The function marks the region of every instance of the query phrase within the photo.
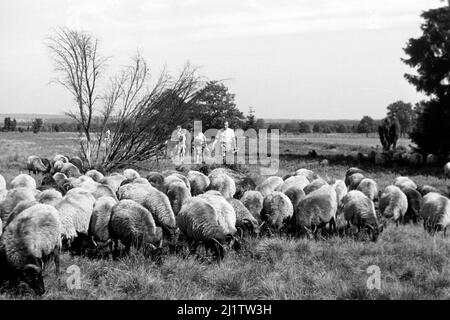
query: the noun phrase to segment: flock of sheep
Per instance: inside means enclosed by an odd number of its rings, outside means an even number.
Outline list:
[[[431,186],[417,186],[409,177],[398,177],[385,190],[379,190],[377,183],[358,168],[350,168],[343,179],[330,184],[311,170],[303,168],[285,177],[271,176],[258,185],[250,178],[237,171],[222,166],[206,173],[192,170],[184,174],[178,171],[150,172],[144,179],[137,171],[130,169],[105,176],[95,169],[83,173],[81,159],[57,155],[51,161],[30,155],[27,163],[30,174],[20,174],[7,184],[0,174],[0,277],[4,280],[25,282],[40,295],[45,292],[42,274],[44,266],[54,259],[56,273],[59,274],[59,257],[61,250],[67,250],[74,254],[82,254],[87,249],[110,248],[113,259],[129,252],[131,246],[150,254],[161,253],[163,246],[172,249],[187,243],[192,253],[202,244],[219,259],[223,259],[226,249],[238,250],[243,237],[277,235],[321,237],[320,231],[332,233],[338,232],[337,221],[346,221],[345,234],[353,226],[368,233],[375,242],[387,220],[416,223],[421,219],[428,232],[445,231],[450,222],[450,201],[446,195]],[[30,173],[45,173],[40,187]],[[446,174],[450,175],[450,162],[445,166]]]

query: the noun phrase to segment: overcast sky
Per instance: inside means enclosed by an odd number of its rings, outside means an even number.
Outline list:
[[[200,74],[211,79],[228,79],[225,83],[236,96],[237,105],[246,114],[250,105],[261,118],[342,119],[359,119],[365,114],[379,119],[384,116],[386,105],[399,99],[414,103],[422,98],[402,76],[409,70],[400,60],[407,40],[420,35],[421,11],[442,6],[440,0],[234,0],[126,0],[75,1],[59,0],[22,1],[18,0],[0,0],[0,113],[42,113],[61,114],[73,105],[71,98],[62,87],[49,82],[55,74],[44,41],[54,27],[67,26],[89,31],[101,40],[100,51],[110,57],[108,75],[112,75],[139,50],[149,63],[155,76],[165,65],[174,73],[180,70],[186,61],[200,67]]]

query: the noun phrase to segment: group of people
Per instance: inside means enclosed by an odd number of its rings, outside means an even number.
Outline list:
[[[229,154],[233,154],[236,152],[237,148],[236,138],[233,129],[229,128],[229,123],[225,121],[222,129],[219,130],[212,144],[211,149],[215,151],[216,144],[220,143],[220,150],[224,163],[226,163],[226,158]],[[207,145],[207,141],[206,137],[201,130],[195,130],[196,134],[193,139],[194,150],[195,154],[196,164],[204,163],[204,154],[210,152],[210,151]],[[176,132],[177,138],[176,151],[176,155],[180,163],[184,162],[186,151],[186,135],[187,131],[178,124]]]

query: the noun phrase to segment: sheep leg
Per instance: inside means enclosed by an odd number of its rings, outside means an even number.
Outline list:
[[[60,248],[55,248],[54,252],[53,250],[53,255],[55,266],[55,273],[58,277],[60,273]]]
[[[114,260],[118,258],[119,253],[118,246],[118,239],[114,239],[114,251],[112,251],[113,257]]]

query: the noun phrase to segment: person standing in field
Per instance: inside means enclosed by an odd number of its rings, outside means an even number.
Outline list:
[[[233,155],[236,151],[237,146],[235,134],[233,129],[229,128],[229,124],[228,121],[225,121],[224,126],[218,133],[212,146],[213,151],[217,142],[221,143],[220,144],[222,157],[225,164],[226,164],[226,155],[232,153]]]
[[[207,147],[206,146],[207,141],[205,135],[199,130],[197,134],[194,138],[194,145],[196,157],[196,164],[199,164],[204,162],[204,153]]]
[[[179,125],[178,124],[176,133],[177,135],[177,141],[178,139],[177,146],[177,155],[179,159],[180,162],[183,163],[186,149],[186,133],[184,129]]]

